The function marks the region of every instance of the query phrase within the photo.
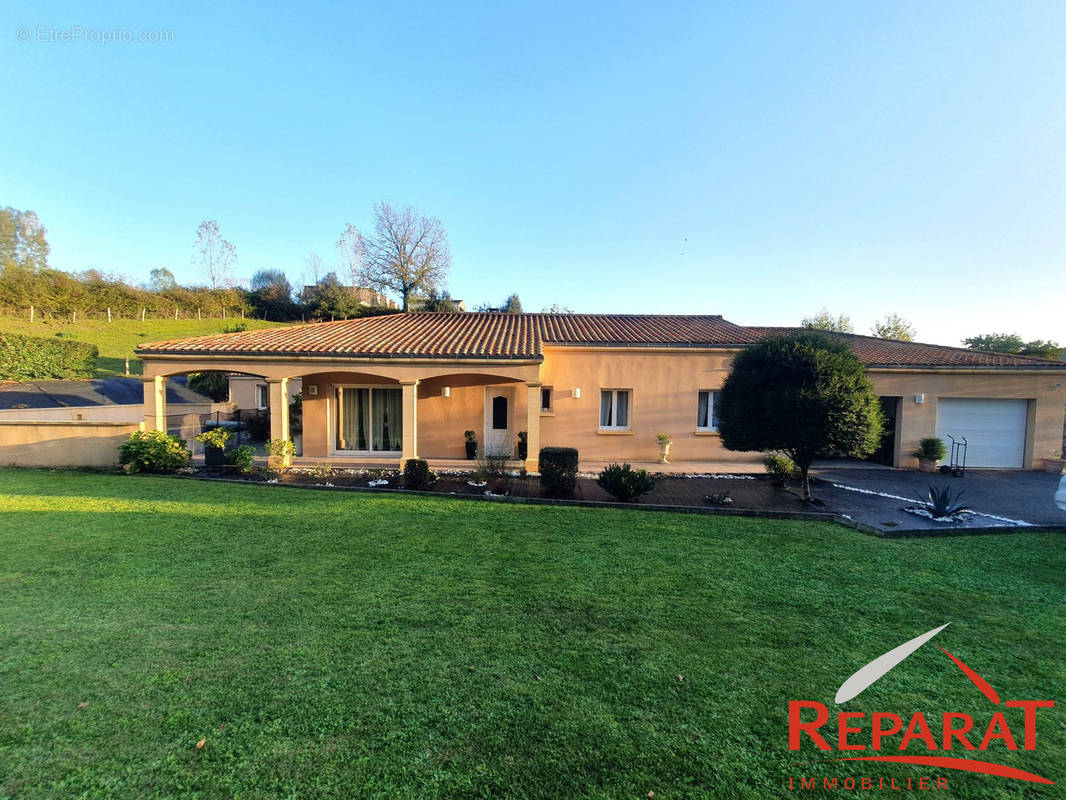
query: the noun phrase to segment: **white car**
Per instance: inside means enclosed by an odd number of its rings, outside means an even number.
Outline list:
[[[1059,509],[1066,511],[1066,474],[1064,474],[1060,481],[1058,489],[1055,495],[1055,502]]]

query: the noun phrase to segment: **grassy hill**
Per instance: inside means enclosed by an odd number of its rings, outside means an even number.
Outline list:
[[[110,323],[100,319],[80,320],[76,323],[53,319],[30,323],[27,318],[0,317],[0,332],[6,332],[45,337],[53,336],[90,343],[98,346],[100,355],[96,377],[124,375],[124,358],[130,358],[130,374],[142,374],[142,362],[134,355],[134,348],[142,343],[169,339],[221,333],[225,327],[242,323],[250,330],[277,327],[285,324],[251,319],[167,319],[145,320],[117,319]]]

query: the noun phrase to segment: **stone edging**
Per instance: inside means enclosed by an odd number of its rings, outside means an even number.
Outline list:
[[[795,512],[753,509],[734,509],[694,506],[662,505],[645,505],[615,502],[544,498],[447,494],[439,492],[374,487],[326,486],[249,481],[237,478],[225,478],[188,475],[153,475],[145,477],[159,477],[289,489],[432,497],[436,498],[524,505],[535,505],[603,509],[680,513],[702,515],[831,522],[866,534],[888,539],[905,538],[936,538],[948,536],[1003,534],[1026,532],[1055,532],[1066,533],[1066,525],[994,526],[975,528],[939,529],[911,529],[881,530],[833,512]]]

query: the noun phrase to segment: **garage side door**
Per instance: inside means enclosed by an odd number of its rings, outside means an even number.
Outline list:
[[[969,443],[966,466],[1019,468],[1023,465],[1028,404],[1026,400],[1002,399],[938,398],[936,436],[940,438],[950,447],[949,434],[955,438],[966,437]]]

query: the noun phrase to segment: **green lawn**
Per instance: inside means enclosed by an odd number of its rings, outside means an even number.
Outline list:
[[[141,362],[134,354],[134,348],[143,343],[178,338],[215,334],[221,332],[225,327],[243,323],[250,330],[280,326],[286,324],[252,319],[178,319],[149,319],[144,321],[128,319],[115,319],[112,323],[99,319],[83,319],[74,324],[67,320],[51,319],[29,323],[28,318],[0,317],[0,332],[15,333],[46,337],[60,336],[65,339],[81,341],[96,345],[100,353],[97,376],[106,377],[124,374],[124,358],[130,358],[130,373],[138,375],[142,373]]]
[[[1066,539],[1049,533],[886,541],[827,524],[640,512],[491,504],[435,498],[362,495],[67,472],[0,470],[0,797],[136,796],[434,798],[664,798],[788,796],[788,776],[945,776],[950,786],[938,798],[1057,797],[1059,788],[903,765],[827,765],[820,752],[787,752],[787,700],[814,699],[830,705],[839,683],[870,658],[945,621],[954,623],[936,640],[987,678],[1005,699],[1060,699],[1066,680]],[[929,644],[850,704],[848,710],[914,712],[966,711],[987,722],[992,706],[938,649]],[[1058,707],[1038,716],[1038,750],[1011,753],[993,744],[987,758],[1066,781],[1066,724]]]

